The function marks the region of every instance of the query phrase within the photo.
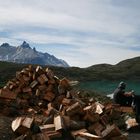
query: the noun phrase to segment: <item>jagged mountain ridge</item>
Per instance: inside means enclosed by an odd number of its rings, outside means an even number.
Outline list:
[[[56,58],[55,56],[51,55],[48,53],[43,53],[38,51],[34,48],[32,49],[28,43],[24,41],[21,45],[16,47],[17,46],[12,46],[7,43],[3,43],[0,47],[0,61],[4,61],[20,63],[31,64],[47,65],[58,66],[65,67],[69,67],[69,65],[64,60]]]

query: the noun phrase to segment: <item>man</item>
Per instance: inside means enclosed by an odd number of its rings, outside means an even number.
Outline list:
[[[133,92],[125,92],[126,84],[124,82],[120,82],[118,86],[113,93],[113,97],[114,103],[119,104],[122,106],[131,106],[132,102],[132,98]]]
[[[119,104],[122,106],[132,106],[135,112],[136,117],[136,121],[140,124],[140,97],[139,95],[135,95],[134,92],[134,91],[129,92],[125,92],[126,84],[124,82],[120,82],[118,86],[113,93],[113,97],[114,103]]]

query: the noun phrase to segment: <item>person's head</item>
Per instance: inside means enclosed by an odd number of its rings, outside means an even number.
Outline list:
[[[124,83],[123,81],[119,83],[118,87],[122,89],[125,89],[126,87],[126,83]]]

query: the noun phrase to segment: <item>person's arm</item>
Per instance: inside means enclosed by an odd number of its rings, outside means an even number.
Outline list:
[[[125,92],[124,95],[128,97],[134,95],[134,91],[129,91],[131,92]]]

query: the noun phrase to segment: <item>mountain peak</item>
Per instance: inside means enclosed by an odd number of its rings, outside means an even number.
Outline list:
[[[23,48],[31,48],[29,44],[25,41],[23,41],[23,42],[20,46]]]
[[[23,43],[17,47],[16,46],[12,46],[7,43],[3,43],[0,47],[0,60],[5,61],[15,62],[20,63],[35,64],[44,65],[49,65],[58,66],[67,67],[69,66],[66,62],[62,61],[54,56],[49,54],[50,53],[46,53],[38,52],[35,47],[32,49],[29,44],[25,41],[23,41]]]
[[[9,47],[11,46],[7,43],[3,43],[0,47]]]

